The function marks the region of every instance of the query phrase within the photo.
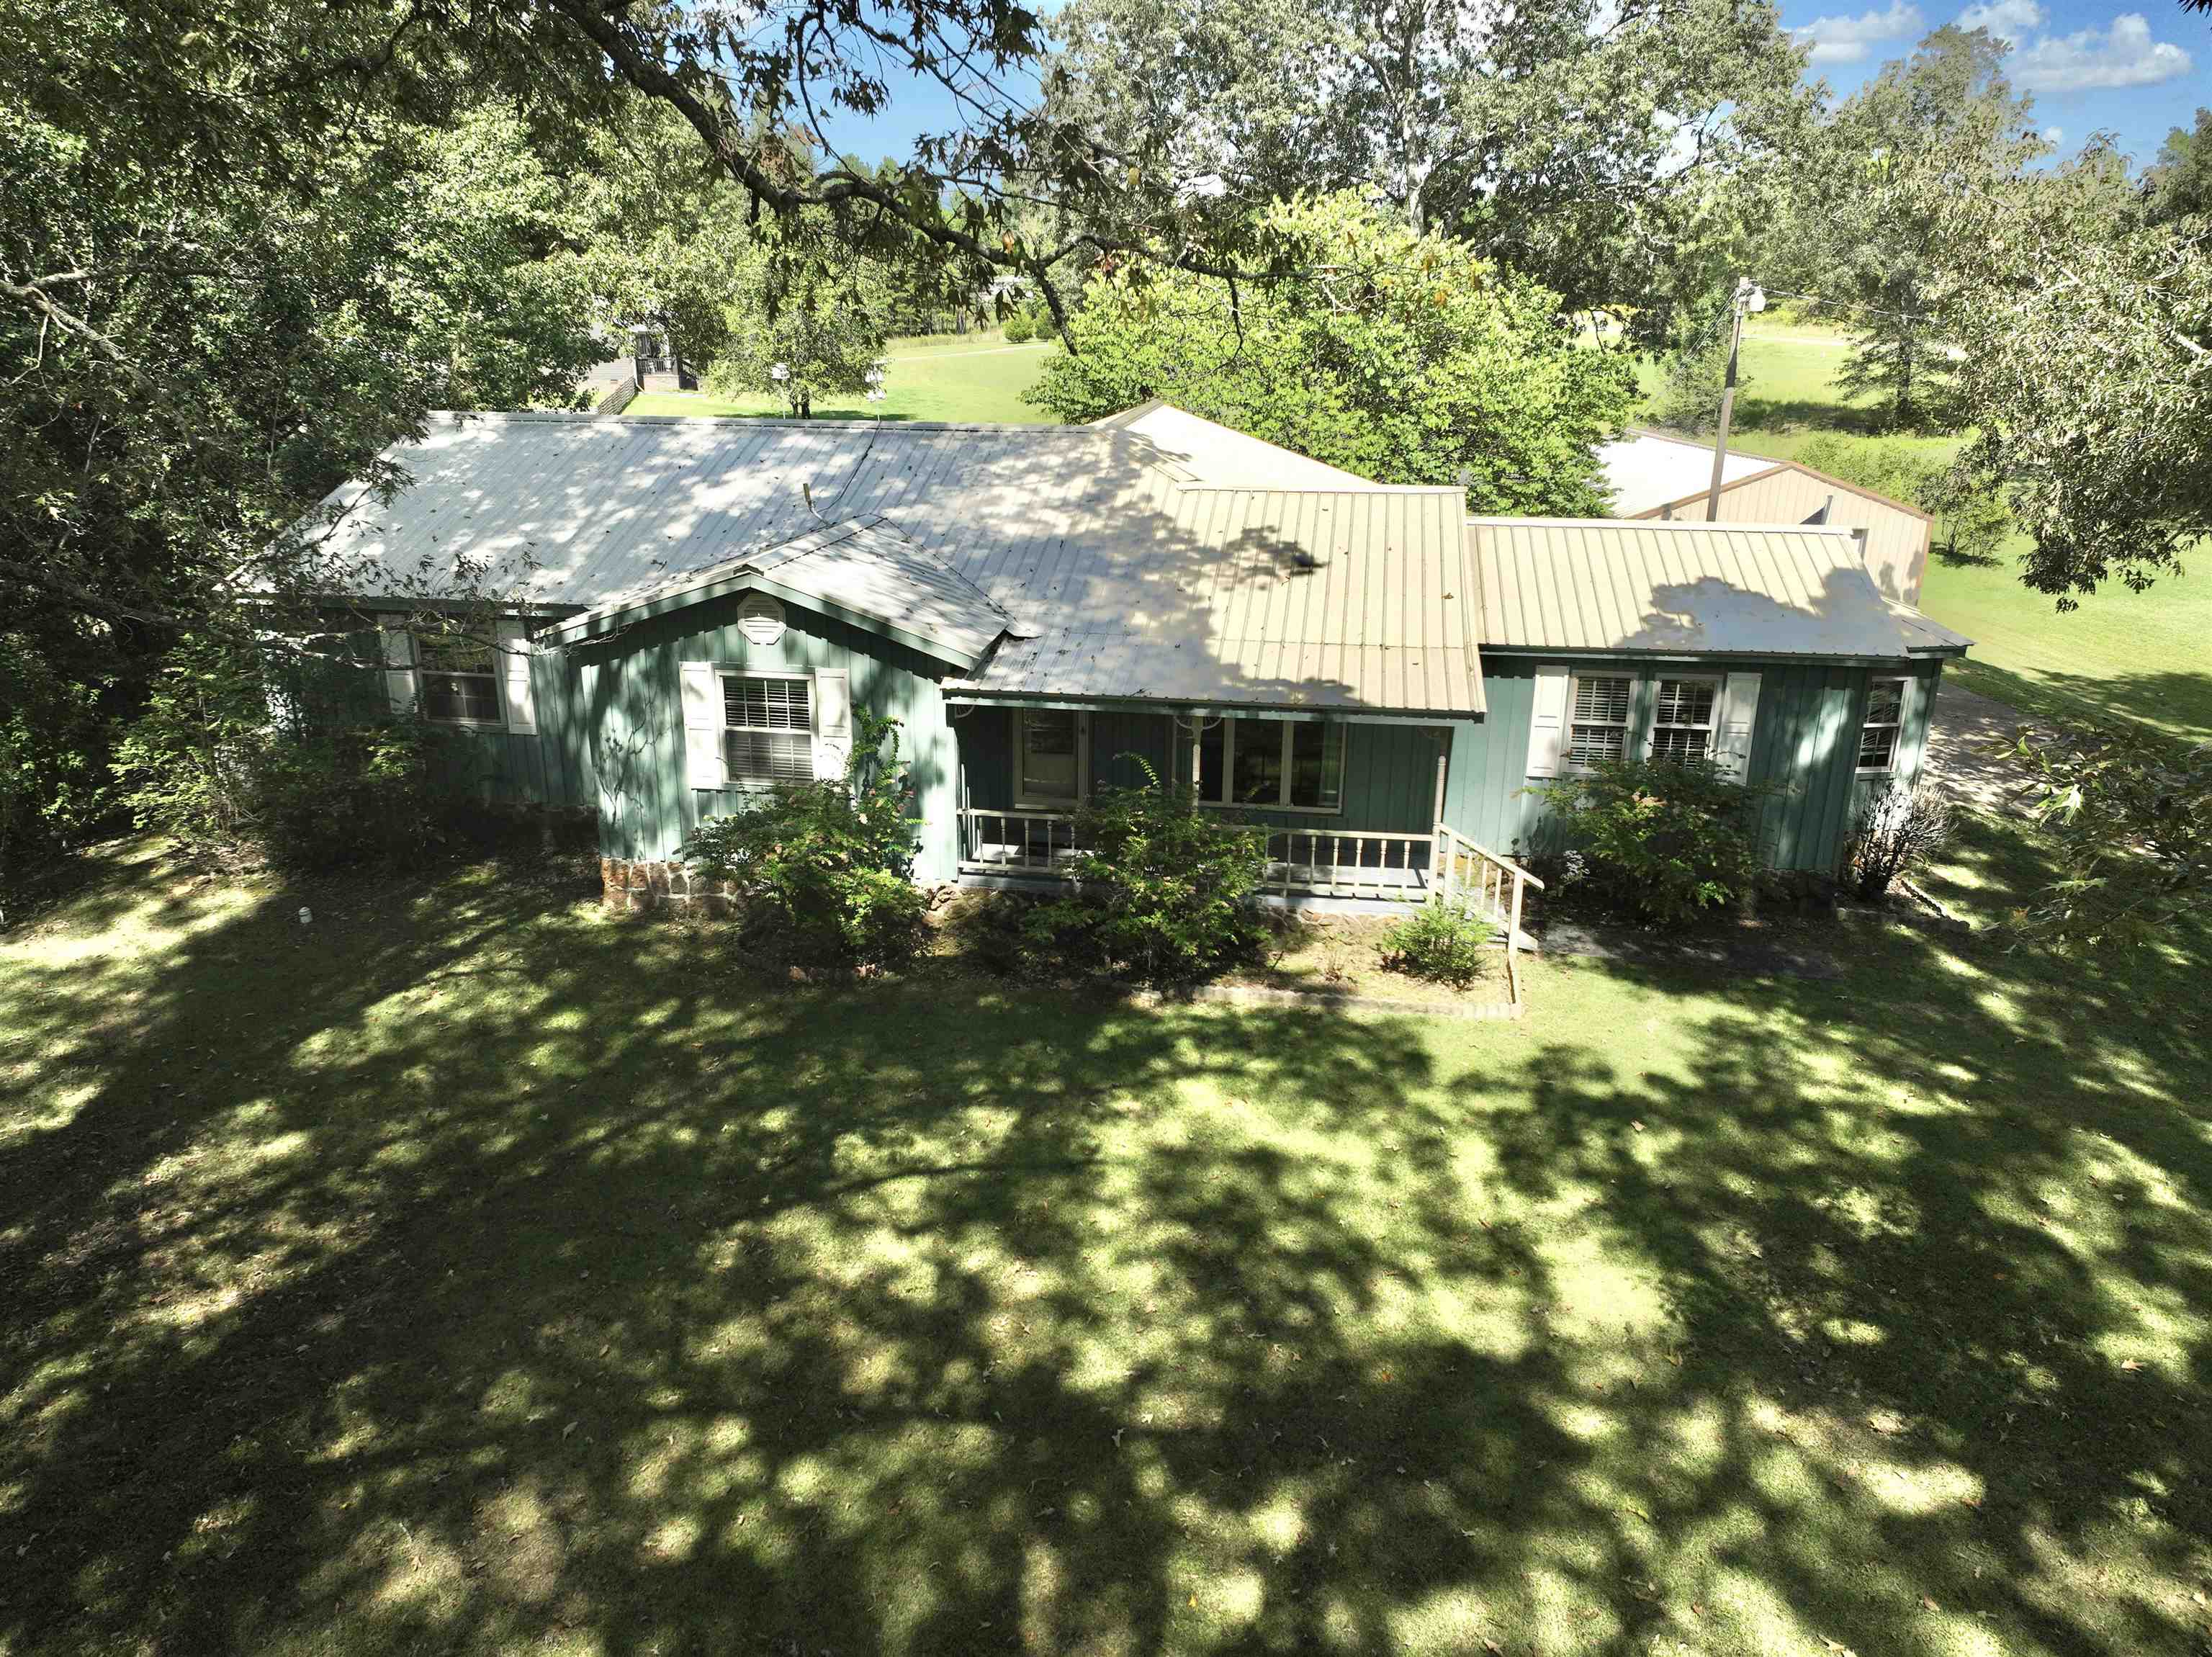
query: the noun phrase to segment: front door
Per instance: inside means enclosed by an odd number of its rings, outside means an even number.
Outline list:
[[[1045,809],[1072,809],[1082,798],[1087,716],[1071,710],[1016,710],[1017,806]]]

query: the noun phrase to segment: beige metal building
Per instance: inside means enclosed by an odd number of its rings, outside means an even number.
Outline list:
[[[1821,525],[1850,528],[1861,543],[1863,561],[1884,596],[1917,606],[1932,536],[1930,515],[1893,498],[1796,462],[1781,462],[1733,453],[1727,458],[1717,516],[1720,521],[1758,525]],[[1714,448],[1656,432],[1635,431],[1598,451],[1613,495],[1615,515],[1630,519],[1705,519]]]

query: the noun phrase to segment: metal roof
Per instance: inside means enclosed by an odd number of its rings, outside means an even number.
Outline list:
[[[1011,624],[1003,608],[934,554],[911,541],[877,517],[826,524],[773,547],[728,559],[661,582],[642,584],[563,622],[552,636],[564,641],[589,637],[638,618],[749,587],[763,588],[834,615],[848,617],[964,668],[974,666]]]
[[[1632,518],[1709,488],[1716,449],[1711,446],[1650,431],[1632,430],[1622,437],[1598,446],[1596,452],[1607,492],[1612,496],[1615,515]],[[1723,486],[1775,468],[1778,461],[1730,451],[1723,468]]]
[[[981,696],[1056,697],[1097,695],[1346,710],[1477,713],[1484,707],[1462,529],[1463,495],[1458,489],[1368,487],[1357,490],[1261,490],[1185,485],[1163,490],[1155,516],[1132,521],[1133,534],[1118,543],[1069,545],[1037,572],[1051,602],[1031,612],[1042,620],[1036,637],[1005,641],[987,663],[950,687]]]
[[[327,540],[335,588],[365,597],[417,597],[456,582],[457,563],[483,570],[483,588],[549,608],[586,609],[684,587],[708,570],[731,570],[822,530],[823,519],[869,521],[967,581],[1006,612],[1009,638],[966,685],[978,693],[1164,698],[1415,712],[1480,709],[1459,490],[1348,486],[1316,490],[1199,488],[1191,461],[1135,431],[1102,428],[514,415],[436,417],[423,440],[386,453],[415,482],[388,503],[365,497],[356,484],[332,498],[352,509]],[[1078,686],[1051,667],[1080,653],[1091,673]]]
[[[1796,526],[1766,527],[1683,521],[1479,518],[1468,521],[1470,559],[1480,572],[1483,612],[1477,634],[1488,649],[1656,652],[1664,654],[1893,659],[1963,651],[1969,641],[1881,594],[1859,559],[1857,545],[1848,531]]]
[[[1091,423],[1093,427],[1118,429],[1144,437],[1206,482],[1266,487],[1364,489],[1372,486],[1370,480],[1157,399]]]

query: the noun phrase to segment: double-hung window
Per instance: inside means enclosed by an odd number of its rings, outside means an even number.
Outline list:
[[[477,724],[502,722],[498,651],[489,642],[466,635],[439,632],[417,632],[413,637],[423,717],[440,722]]]
[[[1570,769],[1584,770],[1601,762],[1619,760],[1626,757],[1629,724],[1633,701],[1633,679],[1627,675],[1577,675],[1572,679],[1566,759]]]
[[[726,674],[722,679],[727,777],[732,783],[808,780],[814,776],[811,681],[806,678]]]
[[[1200,797],[1207,802],[1262,808],[1335,813],[1342,809],[1346,736],[1345,725],[1334,721],[1289,721],[1240,716],[1209,721],[1198,737]]]
[[[1893,768],[1902,722],[1906,681],[1901,678],[1876,678],[1871,681],[1867,710],[1860,734],[1856,767],[1860,772],[1890,772]]]
[[[1711,758],[1720,682],[1709,679],[1660,679],[1656,686],[1650,755],[1654,759],[1687,762]]]

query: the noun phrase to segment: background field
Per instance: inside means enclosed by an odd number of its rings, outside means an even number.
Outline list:
[[[2022,587],[2014,565],[2027,545],[2022,536],[2007,545],[1995,565],[1960,565],[1932,557],[1923,591],[1922,609],[1976,641],[1971,657],[1953,671],[1954,681],[2033,712],[2076,715],[2098,709],[2125,714],[2191,740],[2212,739],[2212,582],[2200,574],[2166,576],[2141,594],[2115,583],[2068,613],[2058,612],[2054,600]],[[1867,409],[1844,398],[1832,382],[1846,350],[1841,335],[1814,325],[1792,324],[1749,334],[1743,354],[1743,389],[1731,446],[1749,453],[1790,460],[1820,436],[1838,433],[1850,441],[1875,441]],[[1941,436],[1901,439],[1937,459],[1948,459],[1962,440]],[[1647,392],[1656,384],[1656,369],[1645,369]]]
[[[1042,342],[1012,346],[994,330],[963,336],[902,338],[890,342],[885,401],[871,405],[857,396],[836,398],[816,405],[817,417],[1048,423],[1051,417],[1020,400],[1022,393],[1034,381],[1048,346]],[[785,413],[781,399],[766,395],[726,399],[700,393],[647,393],[634,400],[627,412],[640,415],[756,416]]]

